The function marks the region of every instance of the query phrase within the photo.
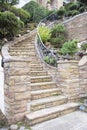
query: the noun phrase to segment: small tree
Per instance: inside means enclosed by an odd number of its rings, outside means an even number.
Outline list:
[[[11,13],[12,12],[18,17],[25,23],[30,19],[30,13],[25,10],[21,8],[17,8],[13,6],[10,8]]]
[[[12,37],[16,35],[21,27],[23,27],[23,25],[24,25],[22,21],[21,21],[12,13],[8,11],[4,12],[2,12],[0,16],[0,31],[4,36],[9,35]]]

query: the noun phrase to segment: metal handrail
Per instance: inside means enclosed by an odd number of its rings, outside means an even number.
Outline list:
[[[56,14],[52,13],[52,14],[48,16],[41,20],[39,24],[38,23],[37,32],[37,46],[41,57],[44,61],[52,66],[57,67],[57,62],[58,58],[56,53],[52,50],[51,50],[44,45],[44,43],[43,43],[38,30],[41,25],[42,27],[43,22],[45,25],[46,26],[48,27],[49,26],[48,22],[52,22],[49,24],[52,25],[53,24],[55,20],[58,20],[54,18],[56,18],[54,15]],[[47,58],[47,62],[46,60]]]

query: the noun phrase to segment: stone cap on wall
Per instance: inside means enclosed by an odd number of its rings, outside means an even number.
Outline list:
[[[79,61],[73,60],[61,60],[56,63],[61,64],[74,63],[79,63]]]

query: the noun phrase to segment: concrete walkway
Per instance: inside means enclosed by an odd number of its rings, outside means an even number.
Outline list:
[[[33,130],[87,130],[87,113],[81,112],[82,111],[77,111],[72,113],[71,113],[61,117],[48,121],[44,123],[39,124],[32,127],[30,128]]]

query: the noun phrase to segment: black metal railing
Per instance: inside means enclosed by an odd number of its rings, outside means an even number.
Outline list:
[[[54,13],[52,14],[40,21],[40,22],[37,29],[37,45],[41,58],[47,63],[52,66],[57,67],[57,63],[58,57],[54,50],[52,50],[46,47],[42,41],[42,39],[41,38],[38,29],[39,31],[39,27],[43,25],[49,27],[47,26],[51,27],[52,27],[52,26],[55,22],[57,20],[57,16],[56,13]]]

